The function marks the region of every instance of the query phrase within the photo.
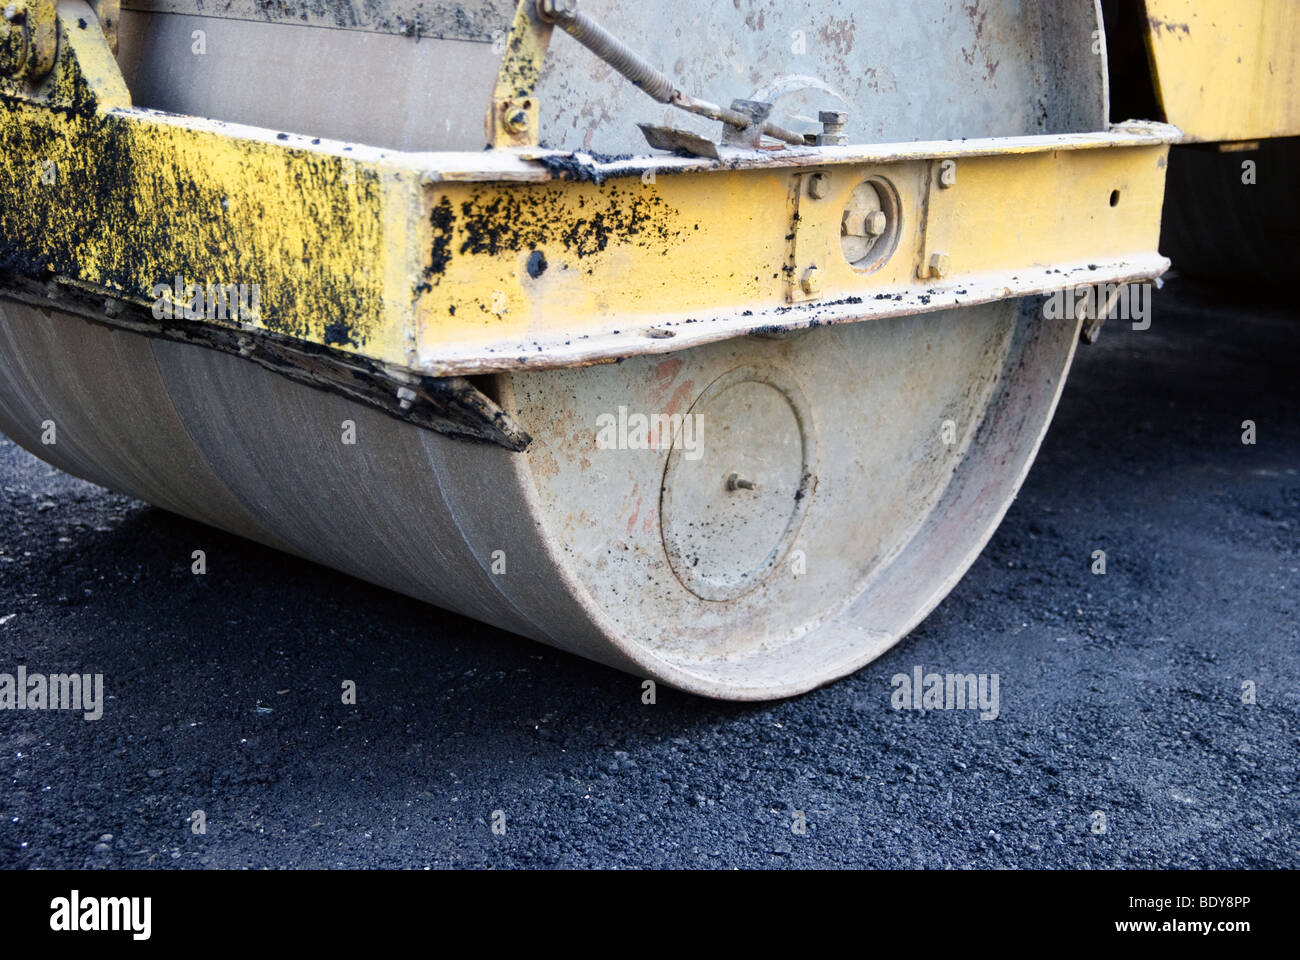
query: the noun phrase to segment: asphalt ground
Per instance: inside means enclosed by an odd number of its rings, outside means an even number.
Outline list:
[[[53,711],[0,711],[0,866],[82,868],[401,867],[1296,867],[1300,692],[1297,614],[1300,574],[1300,324],[1294,306],[1173,281],[1155,295],[1150,330],[1111,320],[1096,345],[1081,347],[1052,429],[1019,499],[964,581],[910,637],[856,675],[797,699],[753,706],[706,701],[660,687],[655,704],[643,704],[641,681],[206,528],[60,473],[0,439],[0,671],[103,673],[103,718]],[[998,675],[999,711],[895,709],[893,677],[927,672]],[[192,550],[207,551],[207,575],[191,574]],[[357,704],[342,704],[341,681],[357,683]],[[1093,573],[1095,550],[1106,551],[1106,574]],[[1242,443],[1244,420],[1255,422],[1255,444]]]

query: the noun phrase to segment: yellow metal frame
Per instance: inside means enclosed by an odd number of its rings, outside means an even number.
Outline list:
[[[1294,0],[1144,0],[1147,17],[1146,37],[1155,90],[1166,119],[1183,130],[1187,141],[1238,141],[1300,135],[1300,4]]]
[[[794,148],[758,152],[724,147],[719,160],[658,157],[608,163],[542,150],[420,154],[394,152],[131,108],[102,33],[70,27],[69,15],[87,7],[61,3],[59,67],[34,95],[10,90],[0,95],[0,274],[104,297],[108,317],[125,305],[140,313],[156,304],[160,287],[181,283],[258,285],[258,315],[194,320],[252,334],[264,332],[353,354],[385,367],[433,376],[609,361],[629,354],[667,351],[727,337],[940,309],[1084,284],[1157,277],[1169,264],[1156,252],[1167,150],[1179,131],[1157,124],[1126,124],[1105,133],[855,147]],[[897,248],[878,270],[863,274],[851,267],[840,252],[840,223],[850,192],[868,177],[889,180],[901,202]],[[824,176],[814,197],[812,176]]]
[[[633,353],[663,351],[751,332],[929,311],[1050,290],[1072,284],[1157,277],[1168,263],[1156,253],[1169,129],[1140,128],[1107,134],[797,151],[746,170],[727,163],[665,159],[654,167],[632,162],[590,168],[603,182],[439,183],[429,189],[428,202],[443,214],[435,245],[451,253],[417,306],[422,343],[421,366],[470,371],[495,355],[503,366],[581,363]],[[863,274],[851,267],[840,250],[841,219],[853,188],[874,177],[893,184],[901,204],[901,234],[892,256],[875,272]],[[946,190],[936,185],[943,162],[952,162],[957,182]],[[822,198],[813,198],[808,187],[813,176],[828,178]],[[806,292],[801,283],[811,268],[820,276],[816,291]],[[938,254],[941,276],[929,269]]]

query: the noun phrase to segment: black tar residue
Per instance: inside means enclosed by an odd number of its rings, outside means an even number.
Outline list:
[[[450,200],[444,196],[433,208],[430,214],[430,222],[433,229],[433,236],[430,261],[423,272],[426,278],[443,275],[451,258],[451,243],[454,230],[455,216]],[[431,290],[431,284],[426,281],[417,287],[417,293]]]
[[[528,259],[526,266],[529,276],[535,279],[539,277],[546,271],[548,264],[545,257],[541,251],[533,250]]]
[[[356,339],[349,325],[344,321],[336,321],[326,325],[323,330],[326,345],[351,346],[361,346],[360,342]]]
[[[219,277],[232,282],[259,282],[262,288],[261,324],[278,333],[300,337],[311,333],[312,318],[324,314],[354,318],[353,324],[333,328],[334,342],[363,346],[368,321],[377,314],[379,295],[373,284],[308,268],[301,280],[266,270],[260,226],[252,218],[231,216],[228,211],[230,184],[194,175],[183,162],[143,164],[154,144],[131,120],[97,111],[93,90],[59,77],[49,111],[67,122],[12,125],[0,151],[16,163],[0,166],[0,188],[41,157],[59,156],[60,191],[28,191],[23,209],[0,210],[0,268],[38,282],[60,275],[88,280],[101,287],[147,297],[155,284],[180,276],[200,284]],[[288,152],[283,171],[289,187],[311,196],[321,180],[338,174],[333,159]],[[326,235],[344,229],[361,230],[352,207],[340,204],[304,212],[304,222]],[[86,236],[130,237],[130,244],[113,246],[92,273],[78,251]],[[175,216],[151,216],[153,210],[179,211]],[[367,179],[357,185],[368,192],[375,188]]]
[[[655,194],[641,190],[611,185],[597,197],[579,198],[577,213],[564,202],[564,195],[556,189],[539,188],[473,197],[461,204],[460,212],[462,241],[457,252],[495,256],[560,243],[566,251],[580,258],[605,250],[611,241],[647,246],[669,244],[680,232],[671,228],[673,211]]]
[[[632,155],[610,155],[594,153],[546,155],[537,158],[537,162],[541,163],[555,179],[602,184],[606,177],[598,165],[629,159]]]

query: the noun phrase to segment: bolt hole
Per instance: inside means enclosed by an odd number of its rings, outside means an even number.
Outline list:
[[[523,109],[527,110],[531,109],[532,103],[531,105],[531,100],[525,100],[522,105]]]
[[[1118,205],[1120,198],[1120,190],[1113,190],[1110,195],[1109,200],[1109,205],[1114,208]]]

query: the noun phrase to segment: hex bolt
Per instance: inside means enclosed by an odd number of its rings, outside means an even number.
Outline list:
[[[828,195],[830,188],[830,176],[824,173],[815,173],[809,178],[808,187],[809,195],[815,199],[823,199]]]
[[[842,235],[873,238],[878,237],[885,232],[888,226],[888,215],[882,210],[873,210],[865,213],[851,208],[845,210],[842,219]]]
[[[847,112],[843,111],[820,111],[818,117],[819,121],[823,126],[823,133],[828,134],[838,134],[843,133],[843,128],[847,122],[848,116]]]
[[[950,259],[948,253],[932,253],[929,259],[928,270],[928,277],[941,278],[949,272]]]
[[[807,268],[804,273],[801,282],[801,286],[804,293],[808,295],[815,295],[821,292],[822,287],[821,274],[818,268],[814,265]]]
[[[822,133],[816,136],[816,145],[821,146],[843,145],[847,144],[847,137],[843,131],[848,118],[847,112],[841,111],[820,111],[818,118],[823,127]]]
[[[737,472],[732,472],[727,476],[726,486],[729,491],[734,491],[738,489],[752,490],[756,488],[753,481],[746,479],[740,478]]]
[[[407,411],[411,409],[412,405],[417,398],[417,394],[408,387],[402,386],[397,389],[396,394],[400,406],[403,411]]]
[[[956,165],[954,160],[949,159],[941,162],[939,170],[938,182],[941,189],[946,189],[955,185],[956,181]]]
[[[574,14],[577,10],[577,0],[539,0],[538,7],[539,13],[543,19],[550,20]]]

